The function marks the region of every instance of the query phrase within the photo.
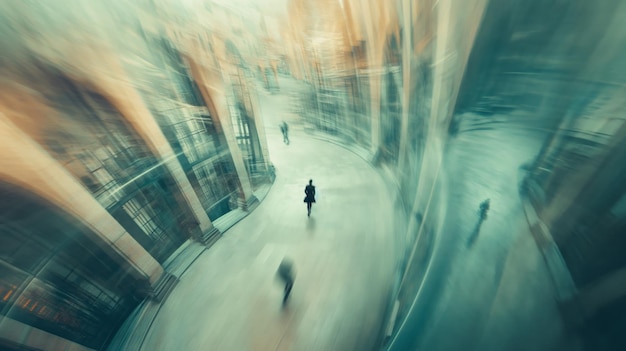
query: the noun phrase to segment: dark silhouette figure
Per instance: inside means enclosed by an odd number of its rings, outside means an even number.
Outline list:
[[[307,203],[307,216],[310,216],[311,212],[312,204],[316,202],[315,197],[315,186],[312,185],[312,180],[309,180],[309,184],[305,186],[304,190],[305,194],[304,202]]]
[[[289,128],[287,123],[283,121],[280,125],[280,128],[283,135],[283,142],[288,145],[289,144],[288,129]]]
[[[284,258],[281,262],[278,268],[277,274],[280,278],[285,284],[283,302],[284,305],[286,303],[290,295],[291,290],[292,290],[295,279],[295,275],[293,267],[293,264],[290,259]]]
[[[467,242],[467,247],[472,246],[478,237],[483,223],[487,218],[487,213],[490,207],[490,199],[485,199],[479,206],[479,218],[477,223]]]
[[[480,216],[481,220],[485,220],[487,217],[487,213],[490,207],[490,199],[486,199],[481,203],[479,207],[480,211]]]

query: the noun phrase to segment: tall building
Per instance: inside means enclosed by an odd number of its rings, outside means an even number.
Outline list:
[[[77,9],[56,11],[54,16],[67,15],[68,23],[57,17],[49,19],[45,7],[34,9],[22,5],[3,12],[4,21],[13,25],[4,33],[14,56],[3,59],[0,107],[0,300],[0,349],[103,349],[129,314],[145,299],[162,300],[177,280],[163,268],[173,253],[189,240],[208,246],[221,236],[213,221],[234,210],[248,211],[257,201],[252,191],[273,181],[262,124],[256,121],[252,81],[233,57],[238,48],[228,40],[228,54],[221,63],[209,45],[222,45],[229,39],[215,35],[203,44],[186,42],[187,28],[165,25],[157,18],[139,17],[135,7],[125,18],[122,14],[115,34],[101,33],[98,21],[112,19],[102,13],[92,14],[93,25],[80,19],[84,10],[103,10],[100,3]],[[196,30],[192,35],[209,35],[209,30]],[[200,59],[190,58],[202,50]],[[113,35],[126,35],[120,42]],[[18,23],[27,18],[31,24]]]
[[[596,340],[619,340],[618,330],[625,322],[626,301],[624,239],[625,222],[624,153],[624,51],[619,49],[626,40],[626,33],[616,25],[623,20],[625,6],[616,1],[598,5],[582,1],[554,4],[537,1],[330,1],[290,0],[290,23],[282,32],[290,46],[285,49],[291,73],[309,82],[311,92],[301,103],[308,126],[320,130],[348,145],[368,150],[373,163],[388,169],[400,191],[401,202],[408,215],[407,245],[419,253],[427,244],[418,241],[451,219],[434,214],[432,203],[454,208],[441,189],[451,188],[458,182],[481,182],[460,172],[443,181],[442,174],[456,165],[450,150],[462,146],[474,152],[456,163],[462,164],[476,155],[475,164],[463,169],[487,168],[494,174],[507,168],[488,138],[508,140],[506,145],[514,145],[519,134],[517,149],[538,148],[538,154],[523,162],[519,196],[533,205],[527,207],[542,224],[533,226],[539,247],[547,254],[548,265],[556,273],[565,317],[578,329],[589,328],[589,347],[604,345]],[[399,297],[399,320],[404,319],[422,278],[424,264],[413,254],[407,264]],[[407,343],[395,349],[401,349],[414,342],[416,330],[406,331]]]

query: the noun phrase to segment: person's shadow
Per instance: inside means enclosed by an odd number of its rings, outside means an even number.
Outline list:
[[[479,205],[478,220],[474,229],[470,235],[467,241],[467,247],[471,247],[474,244],[478,237],[483,223],[487,218],[487,213],[490,207],[490,199],[487,199]]]
[[[311,235],[313,235],[315,231],[316,225],[315,218],[313,217],[309,217],[307,221],[306,227],[306,231]]]

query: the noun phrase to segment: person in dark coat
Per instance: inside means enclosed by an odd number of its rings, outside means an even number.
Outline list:
[[[289,144],[288,129],[288,125],[287,123],[283,121],[280,125],[280,128],[283,135],[283,139],[284,143],[288,145]]]
[[[278,268],[277,274],[281,280],[285,283],[283,302],[285,304],[289,296],[294,284],[295,279],[295,275],[293,267],[293,263],[288,258],[284,258],[281,262]]]
[[[304,190],[305,194],[304,202],[307,203],[307,216],[310,216],[311,212],[312,204],[316,202],[315,197],[315,187],[316,186],[312,185],[312,180],[309,180],[309,184],[307,185],[306,186]]]

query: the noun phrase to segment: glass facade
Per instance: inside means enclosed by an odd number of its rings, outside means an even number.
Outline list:
[[[383,159],[391,163],[395,163],[399,155],[399,148],[400,134],[402,115],[402,107],[400,99],[401,89],[402,84],[398,67],[390,67],[384,76],[381,104],[381,125],[382,141],[381,150]]]
[[[168,27],[138,8],[148,4],[125,4],[111,21],[99,22],[116,4],[90,3],[88,7],[48,8],[33,6],[0,13],[5,22],[12,54],[2,65],[10,84],[16,83],[15,93],[0,103],[2,119],[20,130],[15,137],[51,167],[60,178],[59,187],[75,187],[74,179],[84,186],[78,197],[84,199],[88,192],[110,215],[105,218],[73,218],[54,205],[0,182],[0,314],[24,331],[13,339],[0,338],[0,349],[30,349],[32,343],[50,341],[50,347],[105,349],[118,328],[143,299],[149,297],[159,301],[171,287],[171,273],[160,274],[169,257],[190,238],[205,243],[206,236],[219,235],[202,213],[214,220],[238,207],[243,195],[241,181],[223,131],[216,127],[210,103],[202,93],[188,66],[189,51],[196,48],[179,35],[187,21],[181,21],[179,28]],[[253,100],[247,89],[250,73],[244,68],[224,87],[232,115],[219,116],[220,121],[231,122],[253,187],[269,181],[268,173],[254,116]],[[197,64],[201,69],[212,70],[219,60],[211,55],[213,40],[197,33],[193,40],[203,42],[207,60]],[[91,225],[105,232],[111,226],[126,232],[115,247],[93,231]],[[71,202],[74,194],[60,193],[47,183],[30,185],[51,197],[57,195]],[[35,41],[19,35],[25,23],[43,27],[27,29],[38,33]],[[78,21],[57,22],[56,13],[77,11]],[[24,164],[35,162],[26,155],[17,155]],[[178,17],[168,12],[166,16],[172,25]],[[246,66],[239,55],[237,65]],[[54,47],[63,41],[65,48]],[[201,224],[208,233],[200,233]],[[229,50],[237,50],[231,42]]]
[[[234,131],[235,137],[242,154],[250,178],[251,184],[255,187],[266,181],[268,172],[261,148],[257,127],[254,120],[252,102],[248,86],[248,72],[246,70],[238,68],[236,74],[230,75],[230,81],[232,85],[232,95],[228,97],[229,112]],[[236,55],[231,58],[236,61]]]
[[[48,139],[46,145],[51,154],[68,169],[147,251],[162,263],[186,240],[191,236],[190,227],[186,224],[192,221],[182,202],[175,197],[176,187],[167,170],[149,150],[145,144],[124,121],[123,117],[102,97],[92,92],[85,91],[63,77],[55,77],[55,83],[63,89],[54,90],[55,94],[48,97],[58,110],[60,120],[68,120],[76,126],[74,131],[63,128],[63,124],[52,125],[47,135]]]
[[[129,314],[154,288],[144,276],[138,278],[136,268],[129,267],[128,260],[80,224],[59,211],[51,204],[43,203],[24,192],[11,193],[12,186],[0,184],[0,305],[2,316],[90,348],[103,349]],[[72,76],[47,66],[39,67],[36,90],[49,110],[39,132],[30,136],[94,197],[119,225],[161,265],[188,239],[201,237],[200,229],[177,178],[172,175],[171,158],[156,155],[137,120],[123,115],[111,98],[89,84],[75,80]],[[128,76],[169,144],[192,189],[209,218],[214,220],[238,207],[240,181],[224,137],[218,130],[196,83],[190,76],[182,55],[167,40],[155,40],[149,44],[150,52]],[[252,102],[242,81],[237,80],[236,94],[229,96],[232,116],[224,116],[224,121],[232,121],[253,186],[269,181],[252,112]],[[7,340],[0,340],[0,348],[23,348]]]
[[[144,99],[173,149],[203,208],[212,221],[237,207],[237,202],[230,199],[238,197],[238,180],[233,161],[222,135],[218,133],[212,118],[195,81],[189,76],[188,69],[179,52],[166,39],[151,39],[151,58],[162,74],[161,78],[152,76],[153,84],[160,87],[158,92],[144,92]]]
[[[102,249],[105,245],[94,245],[95,238],[82,227],[61,213],[55,211],[51,205],[5,184],[0,184],[0,261],[0,313],[4,316],[50,333],[92,348],[97,348],[107,342],[127,315],[143,298],[149,287],[147,281],[137,279],[129,274],[129,269]]]

